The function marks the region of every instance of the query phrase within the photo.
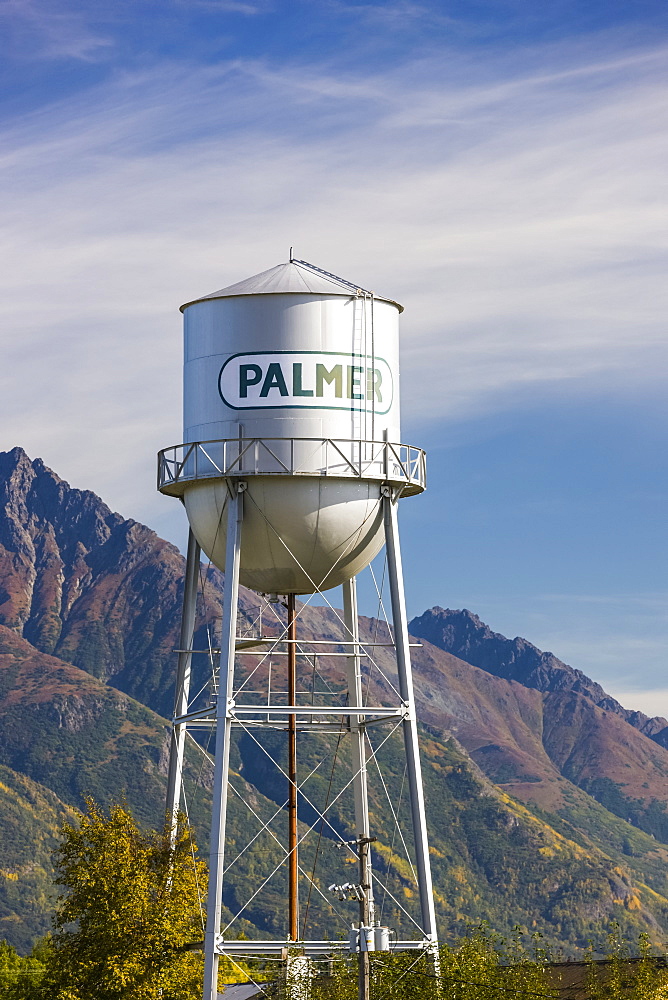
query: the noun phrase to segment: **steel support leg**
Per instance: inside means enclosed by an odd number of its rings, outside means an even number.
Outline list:
[[[297,781],[297,716],[292,714],[288,716],[288,759],[287,763],[289,784],[288,791],[288,866],[289,870],[288,881],[288,938],[295,943],[298,939],[299,905],[298,882],[298,804]],[[287,602],[288,616],[287,628],[288,648],[288,675],[287,680],[288,704],[296,705],[296,628],[295,595],[289,593]]]
[[[231,479],[228,501],[225,571],[220,666],[217,701],[215,763],[206,925],[203,1000],[217,1000],[218,956],[216,952],[216,940],[220,930],[221,921],[229,762],[231,735],[230,703],[233,696],[236,630],[239,583],[239,574],[244,484]]]
[[[371,925],[374,919],[374,908],[371,853],[369,841],[370,835],[364,716],[348,716],[351,741],[351,759],[353,775],[356,838],[358,842],[360,883],[365,886],[363,899],[360,903],[360,927]],[[346,661],[347,666],[348,704],[352,707],[363,707],[361,664],[359,649],[359,625],[356,582],[354,578],[343,584],[343,601],[344,619],[349,639],[354,642],[353,653]],[[369,1000],[370,961],[369,952],[360,948],[358,956],[359,971],[358,1000]]]
[[[174,710],[174,717],[179,718],[187,713],[190,693],[192,649],[195,625],[200,548],[191,529],[189,533],[180,635]],[[166,811],[167,821],[170,826],[170,838],[173,847],[177,831],[177,821],[181,798],[186,731],[186,724],[174,724],[172,728],[167,790]]]
[[[388,569],[400,694],[407,710],[407,716],[403,723],[403,729],[407,766],[407,776],[409,786],[422,924],[425,935],[431,942],[434,953],[437,946],[437,934],[423,790],[416,719],[402,568],[397,517],[397,504],[392,495],[392,488],[387,486],[383,488],[384,519]]]
[[[349,716],[348,720],[351,736],[351,759],[353,779],[356,837],[366,839],[370,837],[364,716]],[[343,584],[343,601],[344,621],[350,639],[357,644],[359,640],[359,627],[356,582],[354,578]],[[358,645],[354,645],[352,656],[346,658],[347,670],[348,704],[352,707],[363,707],[361,664]],[[363,881],[369,885],[368,896],[368,917],[371,922],[374,918],[371,852],[367,845],[366,875]]]

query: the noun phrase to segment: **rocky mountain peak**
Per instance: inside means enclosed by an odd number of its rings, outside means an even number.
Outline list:
[[[440,917],[453,929],[495,915],[509,925],[542,919],[566,941],[585,940],[612,915],[655,928],[663,940],[668,911],[668,817],[664,804],[668,754],[657,744],[667,723],[624,710],[585,675],[519,637],[512,640],[492,631],[474,612],[433,607],[411,623],[411,633],[429,640],[413,651],[417,710],[428,729],[422,744],[427,807],[433,835],[433,863]],[[114,513],[92,492],[73,489],[40,461],[15,448],[0,455],[0,745],[3,786],[28,789],[30,810],[0,797],[3,848],[11,847],[15,816],[34,822],[36,795],[63,796],[62,803],[79,804],[82,791],[109,798],[125,788],[141,819],[160,820],[164,807],[165,732],[163,723],[125,694],[169,717],[171,712],[185,560],[144,525]],[[254,741],[239,734],[235,780],[244,791],[230,801],[231,836],[247,827],[246,800],[257,807],[256,817],[273,815],[284,798],[284,786],[268,771]],[[206,572],[199,600],[194,650],[215,646],[222,582],[217,571]],[[299,635],[341,639],[344,634],[338,613],[312,606],[302,609]],[[0,910],[10,915],[17,900],[31,919],[47,892],[22,878],[16,890],[0,878]],[[383,703],[395,667],[391,650],[380,645],[373,652],[379,672],[365,664],[371,703]],[[389,844],[388,812],[378,784],[371,798],[380,843]],[[342,662],[320,657],[318,671],[331,691],[342,681]],[[33,872],[44,863],[33,841],[8,869]],[[259,928],[272,936],[282,930],[280,909],[257,912]],[[204,689],[211,676],[207,657],[194,656],[193,691]],[[243,591],[240,602],[249,628],[256,620],[257,596]],[[388,768],[389,796],[401,800],[401,769]],[[362,642],[378,642],[378,622],[361,619]],[[257,867],[251,867],[237,886],[257,886]],[[315,761],[311,742],[299,763],[310,770]],[[513,802],[513,797],[540,807],[540,816]],[[398,892],[405,883],[405,862],[396,868]],[[395,870],[391,847],[383,861],[387,875]],[[46,819],[52,832],[59,821],[51,806]],[[640,888],[627,877],[627,861]],[[191,780],[202,771],[199,757]],[[282,625],[269,621],[270,635]],[[489,781],[502,786],[500,798]]]
[[[443,650],[496,676],[516,681],[527,687],[544,692],[573,692],[584,696],[598,706],[621,716],[634,727],[664,746],[668,746],[668,721],[659,717],[652,719],[640,712],[627,710],[598,684],[589,678],[581,671],[566,664],[550,652],[544,652],[522,637],[509,638],[494,632],[476,615],[466,609],[456,610],[435,606],[412,620],[409,625],[410,632],[417,637],[425,639]]]
[[[53,472],[40,458],[32,461],[22,448],[15,448],[0,454],[0,623],[17,631],[43,652],[54,653],[101,676],[111,676],[124,668],[126,657],[122,633],[125,626],[156,598],[150,594],[149,578],[160,579],[169,592],[170,616],[175,616],[184,563],[177,549],[144,525],[115,513],[94,492],[75,489]],[[104,637],[105,651],[100,658],[99,636]],[[93,632],[99,637],[93,644],[91,640]]]

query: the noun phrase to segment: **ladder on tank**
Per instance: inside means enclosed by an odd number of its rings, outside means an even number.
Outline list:
[[[363,289],[358,289],[353,304],[352,354],[353,365],[362,369],[360,383],[360,400],[351,400],[351,437],[355,443],[352,448],[360,453],[352,456],[353,460],[366,461],[372,456],[361,453],[365,442],[375,441],[375,395],[373,391],[373,370],[375,366],[374,321],[374,293]]]

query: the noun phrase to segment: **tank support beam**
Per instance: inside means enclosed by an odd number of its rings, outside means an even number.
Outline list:
[[[360,927],[372,925],[374,918],[374,909],[368,799],[365,735],[365,716],[351,713],[348,717],[351,740],[351,747],[357,848],[359,859],[359,875],[363,896],[360,902]],[[348,707],[360,709],[363,703],[356,579],[352,578],[342,585],[344,620],[348,634],[353,642],[352,652],[347,661]],[[358,954],[359,972],[359,1000],[368,1000],[370,967],[369,952],[361,948]]]
[[[289,939],[296,942],[299,936],[298,925],[299,915],[298,882],[297,771],[297,716],[291,713],[288,717],[288,848],[289,870]],[[288,675],[287,679],[288,697],[288,705],[296,705],[296,629],[295,594],[288,594],[287,601]]]
[[[195,625],[198,576],[200,557],[200,548],[191,529],[188,538],[186,567],[175,694],[174,718],[179,719],[188,713],[190,691],[192,650]],[[182,787],[186,729],[185,723],[175,722],[172,729],[170,751],[166,809],[167,820],[170,825],[170,839],[173,847],[175,842]]]
[[[217,700],[215,762],[206,925],[203,1000],[217,1000],[218,958],[217,943],[221,922],[229,763],[232,726],[230,712],[233,690],[241,540],[243,512],[243,493],[246,484],[237,480],[228,480],[226,551],[220,664]]]
[[[348,716],[348,724],[351,735],[351,748],[354,797],[356,837],[368,840],[370,836],[367,781],[365,730],[366,718],[358,712],[363,706],[361,663],[359,652],[359,628],[356,579],[354,578],[342,584],[344,619],[346,628],[354,643],[353,654],[347,658],[348,707],[358,711]],[[369,919],[373,921],[374,913],[371,852],[367,851],[366,875],[363,882],[369,885],[368,893]]]
[[[409,640],[397,515],[397,501],[390,486],[384,486],[383,490],[384,520],[390,591],[400,695],[407,711],[402,724],[407,764],[407,778],[409,787],[422,925],[425,936],[430,942],[434,953],[437,947],[437,932],[422,780],[409,644]]]

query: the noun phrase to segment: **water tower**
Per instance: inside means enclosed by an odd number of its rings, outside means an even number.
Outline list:
[[[159,490],[183,500],[190,526],[167,807],[174,816],[180,804],[186,732],[190,726],[215,730],[215,766],[206,929],[204,1000],[215,1000],[219,956],[286,954],[285,948],[313,957],[349,947],[359,952],[362,977],[370,950],[387,948],[387,935],[375,919],[372,843],[367,796],[371,728],[394,726],[403,736],[410,807],[413,861],[420,904],[417,935],[396,945],[434,951],[437,941],[397,521],[398,501],[425,489],[425,455],[421,449],[401,444],[399,415],[398,321],[402,306],[292,256],[290,261],[184,305],[184,442],[159,454]],[[240,941],[221,933],[230,752],[235,730],[257,735],[264,728],[286,733],[287,841],[283,846],[288,877],[285,936],[280,940]],[[330,887],[340,896],[359,902],[359,917],[350,942],[334,937],[307,940],[299,931],[299,852],[307,833],[298,818],[301,791],[297,767],[301,733],[338,732],[350,745],[353,842],[344,840],[321,811],[328,837],[338,838],[355,860],[356,881]],[[377,705],[364,691],[362,663],[373,663],[375,644],[360,639],[355,578],[386,545],[391,614],[387,629],[397,673],[396,695]],[[189,696],[200,549],[225,573],[219,664],[210,705],[195,710]],[[322,595],[339,585],[344,593],[340,635],[300,637],[296,595]],[[283,600],[287,611],[270,635],[239,636],[237,621],[240,584],[256,592],[268,608]],[[306,704],[299,687],[300,663],[313,662],[314,676],[319,656],[343,666],[344,691],[321,692]],[[241,656],[255,656],[253,692],[238,680]],[[286,686],[281,692],[271,688],[271,660],[283,656]]]

